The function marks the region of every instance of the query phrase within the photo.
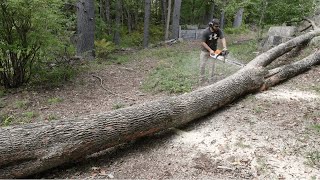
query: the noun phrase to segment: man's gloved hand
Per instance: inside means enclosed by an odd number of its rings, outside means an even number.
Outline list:
[[[224,49],[223,49],[221,54],[224,56],[227,56],[229,52],[225,47]]]

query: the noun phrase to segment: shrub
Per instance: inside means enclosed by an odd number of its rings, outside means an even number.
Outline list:
[[[6,88],[13,88],[18,87],[29,81],[32,75],[32,68],[39,60],[50,59],[52,55],[64,48],[63,43],[66,40],[62,28],[65,23],[65,20],[59,10],[63,2],[58,0],[45,0],[41,1],[37,0],[3,0],[0,4],[0,16],[0,85],[2,85]]]
[[[111,42],[106,40],[106,39],[103,39],[95,41],[95,48],[97,57],[104,58],[106,57],[115,50],[115,45]]]

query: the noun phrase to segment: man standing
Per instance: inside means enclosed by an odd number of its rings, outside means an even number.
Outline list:
[[[201,43],[200,64],[200,77],[199,81],[200,85],[204,84],[205,82],[205,69],[207,62],[208,64],[208,59],[210,65],[209,82],[213,82],[214,71],[215,67],[215,60],[213,59],[209,59],[210,54],[214,54],[214,51],[218,50],[217,49],[218,39],[221,39],[222,47],[223,45],[223,50],[227,51],[226,41],[224,37],[224,33],[223,32],[219,27],[220,24],[218,19],[214,19],[210,22],[209,23],[209,27],[204,30],[202,34]]]

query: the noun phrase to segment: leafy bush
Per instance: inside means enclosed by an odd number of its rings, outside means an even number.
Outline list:
[[[120,44],[123,47],[130,47],[128,48],[136,47],[140,47],[142,46],[143,38],[143,34],[137,31],[134,31],[134,32],[122,35],[122,38]]]
[[[46,87],[55,87],[63,85],[65,82],[71,79],[77,75],[79,71],[80,70],[70,65],[64,64],[62,65],[57,65],[52,67],[48,67],[43,65],[34,67],[32,71],[36,72],[33,77],[30,84],[33,85],[39,86],[40,85]]]
[[[106,39],[103,39],[95,41],[95,48],[97,57],[101,57],[100,58],[106,57],[115,50],[115,45],[111,42],[106,40]]]
[[[0,98],[4,96],[6,95],[4,94],[6,94],[4,90],[0,89]]]
[[[14,117],[9,115],[1,115],[0,113],[0,125],[7,126],[9,126],[12,122],[14,119]]]
[[[60,11],[63,2],[58,0],[45,0],[41,1],[37,0],[5,0],[0,2],[0,9],[2,13],[0,15],[0,71],[0,85],[2,85],[6,88],[11,88],[18,87],[29,81],[32,75],[32,67],[39,61],[45,59],[49,59],[65,48],[63,42],[65,42],[67,38],[63,26],[65,24],[65,19]]]
[[[224,32],[228,34],[240,34],[250,31],[244,26],[242,26],[238,28],[229,28],[231,27],[224,28]]]

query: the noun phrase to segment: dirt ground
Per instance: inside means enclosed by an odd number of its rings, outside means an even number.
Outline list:
[[[206,117],[195,121],[183,127],[177,128],[110,149],[83,162],[66,165],[32,177],[32,178],[87,179],[101,178],[106,179],[311,179],[320,179],[320,134],[313,126],[320,123],[320,93],[312,87],[319,87],[320,81],[320,67],[318,66],[305,73],[267,91],[249,95]],[[17,114],[22,110],[14,106],[14,102],[24,100],[28,101],[27,111],[39,111],[38,119],[50,120],[53,116],[58,119],[76,117],[82,115],[108,111],[117,107],[128,106],[166,96],[166,94],[152,94],[142,92],[139,88],[147,73],[156,67],[157,63],[151,59],[141,61],[133,61],[125,65],[114,64],[93,73],[83,74],[73,82],[60,88],[44,90],[23,91],[7,95],[1,99],[7,104],[0,111]],[[57,98],[64,100],[58,103],[48,103],[48,99]],[[103,79],[103,85],[108,91],[102,88],[99,79],[91,75],[93,74]],[[117,95],[107,93],[116,91]]]

